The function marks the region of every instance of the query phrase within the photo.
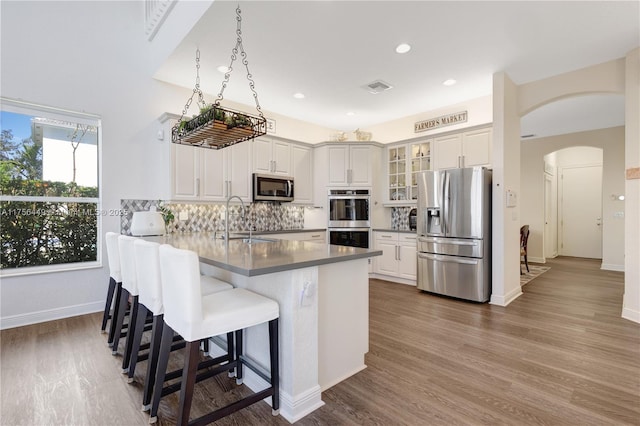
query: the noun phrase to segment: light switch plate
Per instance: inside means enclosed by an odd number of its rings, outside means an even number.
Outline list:
[[[188,220],[188,212],[184,211],[183,211],[179,213],[179,219],[180,221],[184,221]]]

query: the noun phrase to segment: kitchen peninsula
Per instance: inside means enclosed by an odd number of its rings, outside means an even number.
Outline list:
[[[278,240],[255,236],[251,244],[241,237],[227,241],[214,238],[214,233],[194,233],[190,234],[173,234],[162,237],[145,237],[145,239],[197,252],[200,258],[202,272],[232,283],[236,287],[247,289],[278,301],[280,309],[280,384],[281,405],[280,414],[290,422],[295,422],[324,404],[321,399],[321,392],[365,368],[364,357],[369,345],[368,335],[369,315],[368,258],[379,255],[381,251],[303,241]],[[268,364],[268,352],[267,327],[263,325],[247,329],[245,350],[247,355],[266,368]],[[258,390],[268,386],[260,377],[248,370],[244,382],[251,389]]]

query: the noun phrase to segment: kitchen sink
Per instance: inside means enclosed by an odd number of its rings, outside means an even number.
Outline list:
[[[270,243],[278,241],[277,239],[259,238],[260,237],[256,238],[254,237],[250,239],[248,238],[243,238],[242,240],[243,242],[248,244],[261,243]]]

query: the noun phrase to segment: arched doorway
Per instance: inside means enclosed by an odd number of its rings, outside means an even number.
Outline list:
[[[611,194],[624,194],[624,96],[616,94],[596,94],[577,96],[547,103],[521,118],[522,134],[542,125],[550,129],[549,134],[537,134],[534,138],[521,138],[520,161],[520,173],[522,201],[520,224],[529,224],[531,232],[529,243],[529,261],[545,263],[546,259],[561,255],[602,259],[602,269],[624,270],[624,257],[622,241],[624,241],[624,201],[620,201]],[[561,215],[566,214],[593,216],[588,220],[592,236],[588,244],[573,236],[586,236],[590,233],[579,229],[586,226],[587,219],[570,218],[568,223],[563,221]],[[574,131],[567,123],[588,120],[590,131]],[[600,113],[604,108],[617,112],[617,121],[611,119],[609,115]],[[563,185],[562,174],[569,180],[574,179],[575,183]],[[586,178],[600,177],[599,181],[586,184]],[[563,198],[563,188],[568,185],[574,188],[565,191],[567,197]],[[590,209],[574,207],[586,203]],[[579,198],[583,196],[591,196],[591,201]],[[590,190],[595,184],[598,190]]]
[[[545,259],[556,254],[566,256],[602,259],[602,213],[603,149],[588,147],[571,147],[552,152],[544,156],[544,198],[542,244]]]

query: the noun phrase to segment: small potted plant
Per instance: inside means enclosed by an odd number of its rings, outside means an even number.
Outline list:
[[[157,207],[158,210],[161,214],[162,215],[165,226],[165,233],[168,234],[169,232],[169,228],[171,224],[175,219],[175,215],[174,214],[167,206],[163,205],[163,201],[162,200],[158,200]]]

